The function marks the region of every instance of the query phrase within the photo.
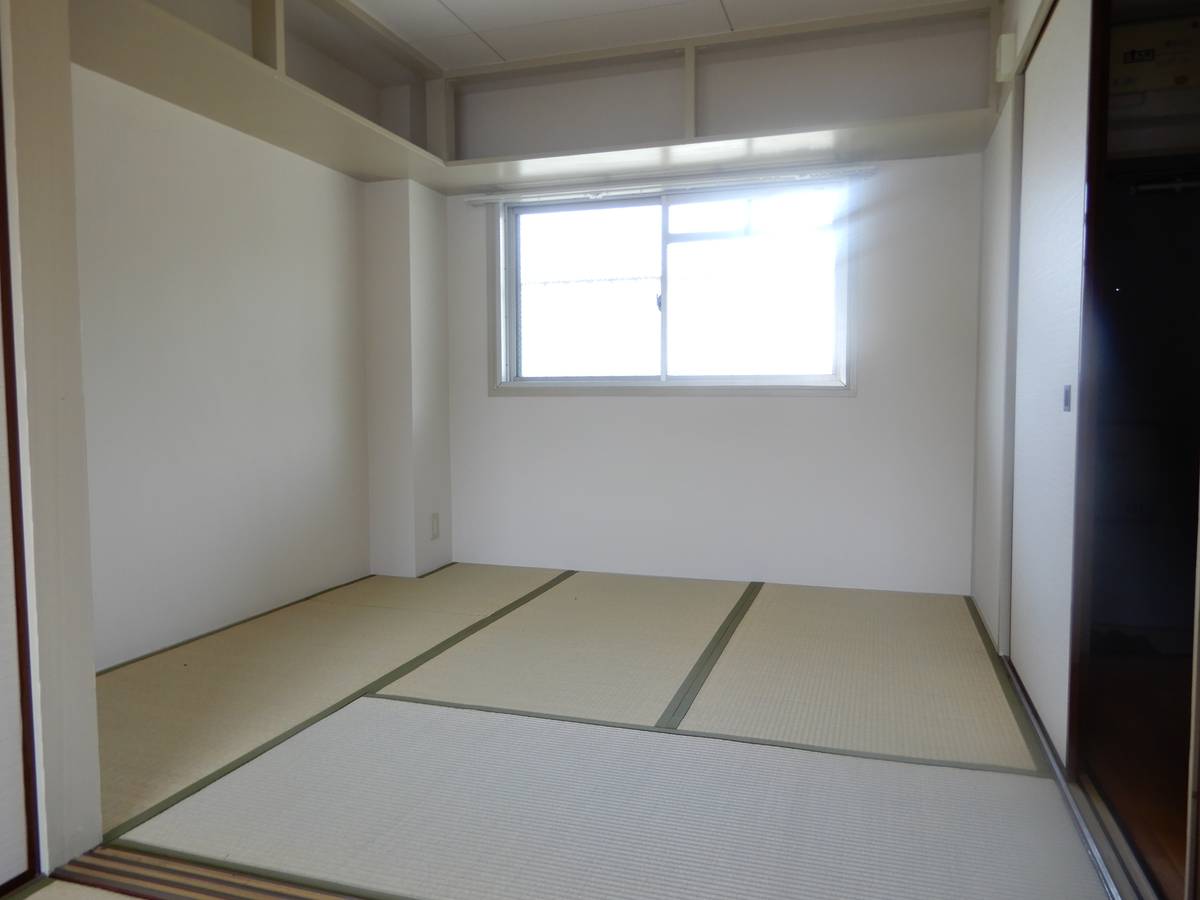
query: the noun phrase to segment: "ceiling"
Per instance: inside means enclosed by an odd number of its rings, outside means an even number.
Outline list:
[[[752,28],[913,7],[931,0],[355,0],[359,5],[392,29],[432,60],[447,70],[500,62],[686,38]]]

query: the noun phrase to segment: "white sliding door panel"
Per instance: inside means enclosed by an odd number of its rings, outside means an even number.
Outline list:
[[[1067,739],[1077,424],[1075,392],[1078,381],[1083,262],[1090,26],[1090,0],[1060,0],[1026,71],[1019,253],[1013,516],[1011,658],[1060,756],[1065,758]],[[1068,411],[1064,393],[1072,393]]]
[[[7,441],[0,429],[0,885],[27,871],[27,859],[22,715],[13,551],[9,494]],[[0,417],[3,413],[4,369],[0,364]]]

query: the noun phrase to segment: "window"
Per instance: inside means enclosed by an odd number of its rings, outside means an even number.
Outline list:
[[[847,186],[840,183],[801,187],[790,186],[654,196],[622,200],[509,206],[505,216],[506,271],[501,333],[500,381],[505,385],[587,387],[786,386],[800,388],[844,388],[848,385],[845,220]]]

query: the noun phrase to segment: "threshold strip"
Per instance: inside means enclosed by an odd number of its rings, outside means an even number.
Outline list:
[[[657,725],[653,726],[532,711],[386,694],[370,693],[362,699],[407,703],[511,716],[541,719],[575,724],[723,741],[832,755],[899,763],[1034,777],[1047,777],[1032,769],[960,761],[886,754],[771,739],[685,729]]]
[[[209,874],[217,881],[260,885],[261,896],[245,897],[241,892],[229,894],[195,892],[195,900],[218,896],[226,900],[329,900],[419,900],[411,896],[382,892],[350,885],[307,877],[257,866],[180,851],[167,851],[132,840],[120,839],[108,848],[108,852],[152,860],[161,865],[168,865],[177,870]],[[149,900],[176,900],[185,894],[148,895],[143,887],[134,895],[145,897]],[[286,891],[286,893],[266,893],[266,891]],[[121,888],[126,894],[131,891]]]
[[[739,599],[696,662],[664,712],[657,722],[656,727],[662,729],[677,729],[682,722],[732,636],[763,587],[764,582],[751,582]]]
[[[569,569],[503,607],[462,629],[438,644],[383,675],[346,697],[246,753],[121,824],[104,833],[103,840],[108,843],[280,744],[358,699],[377,692],[388,684],[418,668],[479,631],[557,586],[576,573]]]
[[[101,889],[156,900],[172,900],[210,898],[221,900],[331,900],[356,896],[349,889],[329,890],[319,887],[291,882],[287,879],[248,874],[223,867],[189,861],[155,852],[109,847],[91,851],[62,866],[53,873],[54,878]]]

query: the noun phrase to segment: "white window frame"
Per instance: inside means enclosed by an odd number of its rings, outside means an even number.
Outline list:
[[[517,201],[493,204],[489,242],[489,264],[491,287],[488,299],[490,332],[489,393],[494,396],[570,395],[828,395],[855,396],[855,349],[851,275],[851,226],[854,186],[852,179],[828,179],[818,184],[835,184],[845,191],[846,205],[840,213],[835,276],[836,332],[834,375],[784,376],[670,376],[665,373],[669,293],[666,256],[670,242],[738,236],[745,231],[678,235],[669,234],[667,209],[673,201],[764,195],[797,188],[798,184],[752,185],[690,190],[661,191],[607,199]],[[519,346],[517,329],[519,304],[517,217],[527,211],[616,208],[637,205],[663,205],[661,363],[664,370],[657,376],[627,376],[519,377],[517,373]]]

